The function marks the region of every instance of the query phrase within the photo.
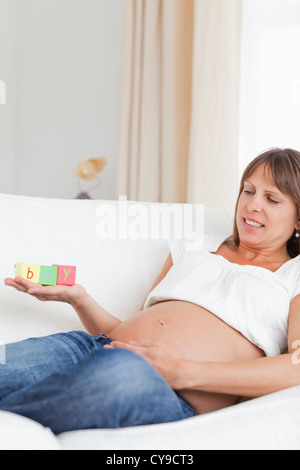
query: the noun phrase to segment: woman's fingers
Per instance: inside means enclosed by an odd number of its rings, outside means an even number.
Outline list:
[[[18,291],[23,292],[27,292],[28,286],[21,282],[17,279],[14,279],[8,278],[6,279],[5,280],[5,284],[6,286],[10,286],[16,288]]]
[[[158,347],[163,345],[164,343],[160,341],[151,340],[145,339],[140,339],[142,340],[134,341],[130,341],[129,344],[139,347],[141,347],[145,348],[157,346]]]
[[[134,341],[130,341],[127,343],[120,341],[112,341],[111,345],[112,347],[128,349],[141,348],[147,348],[155,346],[161,346],[163,343],[159,341],[148,340],[146,339],[141,339],[143,340]]]
[[[132,351],[136,351],[137,347],[132,345],[129,343],[127,343],[119,341],[113,341],[109,344],[111,345],[105,345],[104,348],[107,349],[113,349],[117,348],[130,350]]]
[[[5,285],[13,287],[19,291],[38,297],[38,296],[42,296],[42,299],[45,300],[50,299],[57,295],[57,289],[54,288],[57,286],[43,286],[39,284],[31,282],[27,280],[20,277],[16,277],[15,279],[9,278],[5,279]],[[61,288],[59,292],[62,290]]]
[[[121,341],[112,341],[110,345],[104,346],[105,349],[113,349],[118,348],[130,350],[141,356],[149,362],[161,375],[169,384],[172,388],[177,389],[178,385],[180,367],[181,359],[174,350],[164,343],[160,341],[142,340],[138,341],[132,341],[128,343],[125,343]]]
[[[27,293],[42,301],[55,301],[64,302],[72,304],[74,302],[79,300],[85,296],[86,292],[83,286],[76,284],[72,286],[58,285],[46,286],[29,281],[20,277],[16,277],[15,279],[11,278],[6,278],[4,281],[5,285],[13,287],[20,292]]]
[[[35,286],[38,285],[25,279],[20,277],[16,277],[15,279],[9,278],[5,279],[5,284],[10,286],[17,287],[21,287],[27,289]]]

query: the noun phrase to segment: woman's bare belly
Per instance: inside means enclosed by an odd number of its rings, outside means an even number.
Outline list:
[[[140,312],[129,320],[123,322],[109,334],[111,339],[127,342],[134,340],[147,339],[163,341],[186,359],[211,362],[228,362],[249,360],[265,356],[263,352],[239,333],[210,312],[203,308],[189,302],[177,301],[165,301],[154,305]],[[236,403],[239,397],[231,395],[219,394],[188,390],[178,392],[195,410],[199,414],[213,411]]]

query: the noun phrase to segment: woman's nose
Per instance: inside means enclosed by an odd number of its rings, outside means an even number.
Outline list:
[[[258,195],[254,195],[251,199],[251,200],[248,201],[247,208],[249,211],[250,212],[260,212],[262,209],[262,203],[261,199]]]

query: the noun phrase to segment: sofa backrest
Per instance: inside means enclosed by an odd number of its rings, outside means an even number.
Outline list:
[[[0,218],[1,222],[0,243],[0,341],[11,342],[34,336],[41,336],[62,331],[80,330],[84,329],[72,308],[68,305],[56,302],[41,302],[30,296],[19,292],[12,288],[4,286],[4,278],[14,276],[14,264],[18,262],[28,262],[44,265],[61,264],[77,266],[76,282],[83,285],[96,301],[114,315],[123,320],[138,312],[161,269],[169,253],[168,239],[159,226],[162,221],[152,216],[156,209],[170,210],[174,205],[120,201],[78,200],[63,200],[28,197],[0,194]],[[204,218],[205,230],[216,232],[231,231],[232,221],[228,215],[204,207]],[[183,214],[195,214],[190,211],[192,205],[176,205],[177,210]],[[176,222],[170,227],[176,231]]]

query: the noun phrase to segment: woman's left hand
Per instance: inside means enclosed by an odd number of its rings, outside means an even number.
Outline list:
[[[138,354],[148,361],[160,374],[174,390],[178,390],[183,387],[180,386],[182,371],[182,358],[176,353],[171,348],[161,341],[142,340],[140,341],[133,341],[126,343],[119,341],[113,341],[108,345],[104,346],[105,349],[111,349],[120,348],[129,350]]]

